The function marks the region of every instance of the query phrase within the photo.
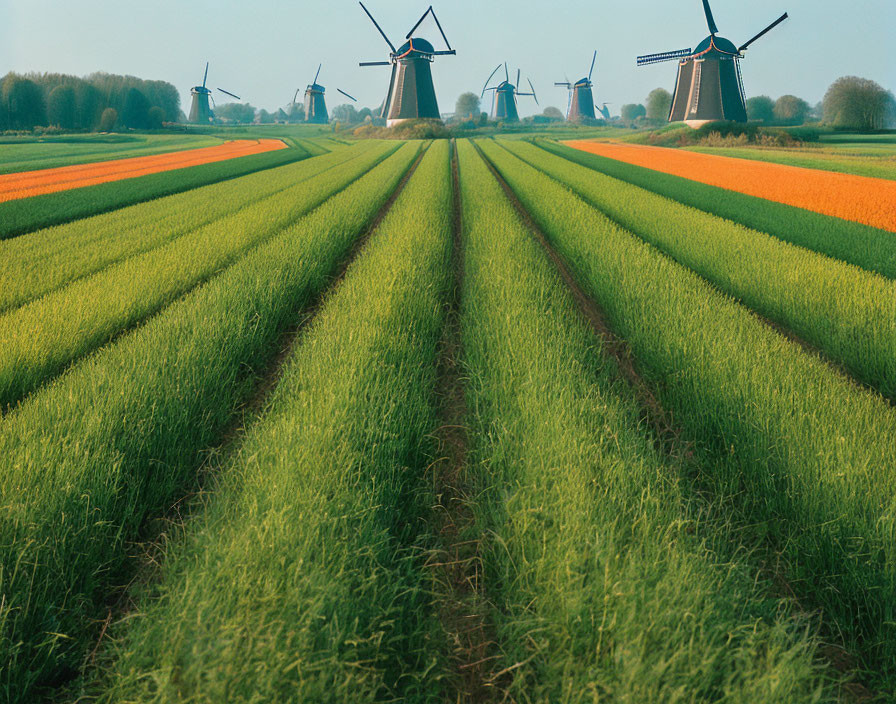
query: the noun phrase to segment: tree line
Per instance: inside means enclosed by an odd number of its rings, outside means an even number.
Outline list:
[[[775,100],[764,94],[746,99],[746,110],[749,121],[776,126],[797,126],[812,122],[821,123],[835,128],[868,131],[880,130],[896,125],[896,99],[892,93],[873,81],[855,76],[846,76],[838,79],[830,86],[821,102],[814,106],[794,95],[784,95]],[[649,94],[644,104],[627,104],[622,106],[620,113],[621,121],[628,125],[649,126],[667,121],[671,109],[672,95],[664,89],[658,87]]]
[[[54,127],[64,130],[107,131],[118,127],[140,129],[161,128],[164,122],[175,122],[182,119],[178,90],[171,84],[164,81],[144,80],[137,77],[98,73],[83,77],[51,73],[25,75],[10,73],[0,79],[0,131],[26,131],[41,127]]]

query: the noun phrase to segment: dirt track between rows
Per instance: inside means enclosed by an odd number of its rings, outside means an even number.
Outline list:
[[[104,183],[134,178],[141,176],[263,153],[287,148],[286,144],[276,139],[236,140],[215,146],[153,155],[34,171],[14,173],[0,176],[0,202],[14,200]]]
[[[575,140],[566,142],[568,146],[590,153],[729,190],[896,232],[896,181],[687,151],[653,146]]]

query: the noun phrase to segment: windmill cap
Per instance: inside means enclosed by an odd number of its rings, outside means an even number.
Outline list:
[[[706,53],[712,49],[716,50],[720,53],[732,55],[740,55],[737,48],[729,39],[715,35],[710,35],[699,44],[692,54],[697,55]]]
[[[325,92],[325,88],[321,85],[316,83],[311,83],[313,84],[308,85],[305,92],[310,91],[321,92],[321,93]]]
[[[500,83],[497,87],[497,91],[511,91],[515,89],[514,85],[505,80]]]
[[[435,50],[432,44],[426,40],[421,38],[412,37],[398,49],[395,56],[404,56],[412,51],[424,54],[432,54]]]
[[[587,86],[591,86],[591,81],[586,77],[584,77],[578,81],[573,85],[576,87]]]

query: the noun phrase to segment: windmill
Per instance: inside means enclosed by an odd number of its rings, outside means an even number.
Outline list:
[[[596,120],[595,106],[592,89],[593,85],[591,80],[596,60],[596,50],[593,55],[591,67],[587,76],[573,84],[567,80],[563,82],[556,82],[554,86],[565,86],[569,92],[567,120],[571,122],[580,122],[586,119]]]
[[[610,112],[607,107],[610,103],[603,102],[599,108],[597,105],[595,105],[605,120],[609,121],[611,118]]]
[[[364,11],[373,23],[390,48],[389,61],[363,62],[359,66],[392,66],[392,74],[388,93],[381,112],[381,117],[385,118],[389,127],[406,120],[423,118],[428,119],[440,119],[430,66],[435,56],[448,55],[455,55],[456,51],[452,49],[431,5],[406,36],[406,42],[397,50],[393,44],[365,6],[359,2]],[[412,37],[414,33],[430,13],[434,20],[448,49],[444,51],[436,51],[431,43],[424,39]]]
[[[203,82],[201,86],[196,86],[191,89],[192,103],[189,118],[189,123],[200,124],[207,124],[211,121],[213,114],[208,101],[211,100],[214,105],[214,99],[212,96],[212,91],[206,87],[209,65],[207,61]],[[237,100],[240,100],[239,96],[225,90],[218,88],[217,90]]]
[[[673,60],[679,60],[679,68],[669,121],[683,121],[695,128],[710,121],[723,120],[747,122],[745,99],[739,61],[744,58],[743,52],[754,42],[789,17],[786,12],[767,27],[738,48],[729,40],[719,36],[708,0],[703,0],[704,11],[710,35],[699,44],[695,50],[686,49],[637,57],[638,66]]]
[[[509,82],[509,71],[506,63],[504,63],[505,73],[505,79],[496,86],[489,88],[488,85],[501,67],[500,63],[486,81],[481,94],[481,99],[487,91],[494,91],[492,113],[493,119],[509,122],[515,122],[519,121],[517,105],[517,96],[532,96],[538,105],[537,97],[531,80],[527,79],[531,92],[526,94],[518,91],[521,76],[521,72],[518,68],[517,80],[515,85]]]

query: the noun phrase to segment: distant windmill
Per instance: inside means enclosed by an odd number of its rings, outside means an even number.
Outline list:
[[[600,112],[604,119],[609,121],[611,118],[610,111],[607,109],[607,105],[612,104],[604,102],[601,107],[598,108]]]
[[[191,89],[192,103],[189,118],[189,123],[200,124],[208,124],[214,115],[209,104],[210,98],[213,104],[212,91],[206,87],[209,65],[207,61],[203,82],[201,86],[196,86]],[[218,88],[217,90],[237,100],[240,100],[239,96],[225,90]]]
[[[518,88],[522,72],[518,69],[516,85],[509,82],[509,71],[506,63],[504,63],[505,73],[505,79],[496,86],[489,88],[488,85],[501,67],[500,63],[486,81],[481,94],[481,99],[487,91],[494,91],[492,113],[493,119],[509,122],[520,121],[517,106],[517,96],[532,96],[538,105],[537,97],[531,80],[527,79],[531,92],[527,93],[519,92]]]
[[[679,59],[679,70],[669,121],[684,121],[693,127],[715,120],[747,121],[744,93],[739,61],[743,58],[743,53],[751,44],[789,17],[786,12],[771,24],[740,47],[736,47],[731,41],[717,35],[718,29],[714,21],[708,0],[702,0],[710,36],[703,40],[694,51],[687,49],[637,57],[638,66]]]
[[[588,75],[573,84],[568,81],[555,83],[555,86],[565,86],[569,92],[569,97],[567,119],[571,122],[580,122],[585,119],[596,120],[595,106],[592,89],[593,85],[591,80],[596,60],[596,52],[595,50]]]
[[[393,44],[365,6],[359,2],[362,8],[390,47],[389,61],[363,62],[359,66],[392,66],[392,74],[388,93],[380,115],[387,120],[387,126],[392,126],[406,120],[422,118],[431,119],[439,119],[440,115],[431,74],[431,64],[435,56],[448,55],[455,55],[456,51],[452,49],[432,7],[427,10],[406,36],[406,42],[397,50]],[[444,51],[436,51],[431,43],[422,38],[413,38],[413,34],[430,13],[434,20],[448,49]]]

